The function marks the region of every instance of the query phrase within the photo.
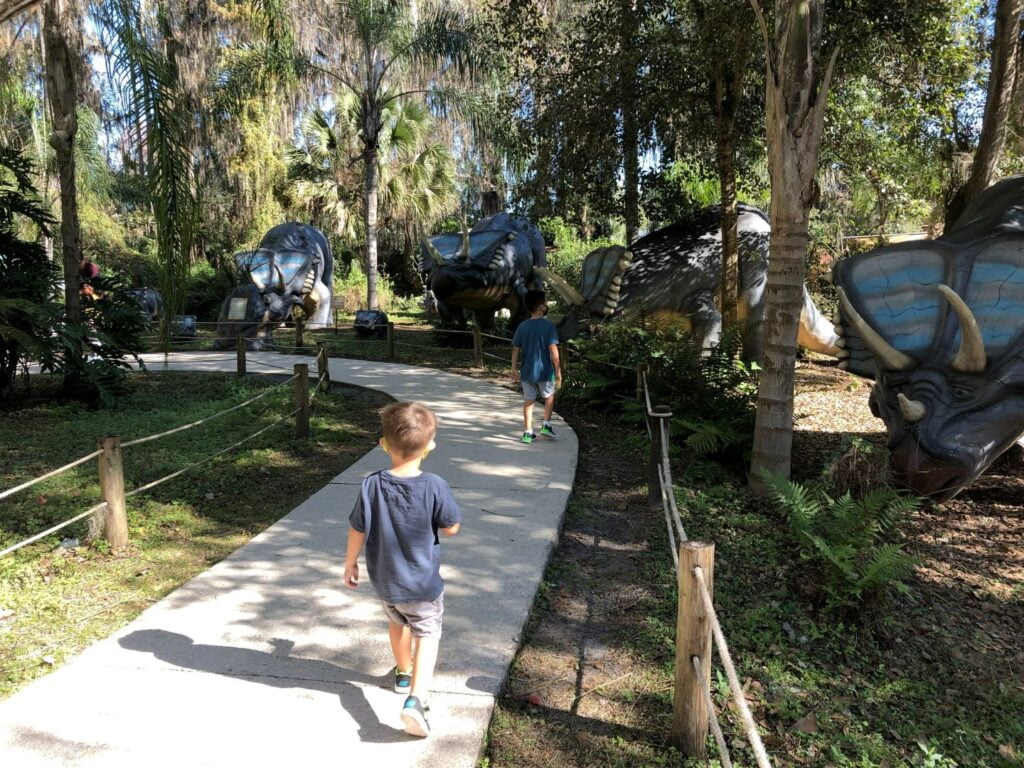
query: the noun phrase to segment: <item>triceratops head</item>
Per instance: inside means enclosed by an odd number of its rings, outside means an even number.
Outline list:
[[[884,247],[838,263],[834,276],[840,301],[843,368],[876,379],[870,400],[872,412],[885,421],[896,476],[915,491],[944,501],[967,486],[1024,433],[1024,227],[1024,177],[1015,177],[990,188],[943,238],[934,241]]]

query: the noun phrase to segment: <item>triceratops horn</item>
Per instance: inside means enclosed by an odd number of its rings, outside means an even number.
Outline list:
[[[987,365],[987,358],[981,333],[976,320],[970,309],[959,295],[953,289],[941,283],[937,288],[947,300],[958,318],[961,332],[961,341],[959,349],[951,364],[952,368],[957,371],[971,373],[983,372]]]
[[[441,266],[443,263],[443,258],[440,253],[427,237],[422,237],[422,242],[424,247],[430,255],[437,266]]]
[[[463,261],[468,261],[470,257],[470,244],[469,231],[466,222],[465,217],[463,217],[462,224],[462,245],[459,256],[459,259]]]
[[[893,347],[864,320],[854,308],[842,287],[836,288],[842,310],[871,352],[880,359],[885,367],[891,370],[907,370],[916,366],[916,362],[912,358]]]
[[[917,422],[924,418],[927,412],[926,406],[919,401],[908,399],[904,394],[900,393],[897,396],[900,410],[905,420],[909,423]]]
[[[566,281],[561,277],[542,267],[535,267],[534,272],[538,274],[558,292],[561,297],[570,304],[581,306],[585,304],[586,300],[583,296]]]

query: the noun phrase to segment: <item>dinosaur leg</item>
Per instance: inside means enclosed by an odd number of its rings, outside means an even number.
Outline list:
[[[312,308],[306,327],[311,330],[327,327],[330,323],[331,290],[321,282],[317,281],[314,285],[312,292],[306,297],[305,304],[308,309]]]
[[[693,334],[701,340],[702,348],[706,350],[717,345],[720,341],[722,330],[722,319],[721,315],[716,307],[713,294],[709,292],[705,292],[696,296],[694,308],[690,315],[691,319]]]

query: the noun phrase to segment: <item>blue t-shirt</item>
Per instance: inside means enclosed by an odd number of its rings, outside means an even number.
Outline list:
[[[439,476],[425,472],[415,477],[398,477],[383,469],[367,477],[362,484],[359,497],[349,519],[352,528],[366,535],[366,561],[371,583],[381,599],[390,604],[430,601],[441,595],[444,585],[440,573],[440,550],[438,529],[449,528],[461,521],[460,511],[447,482]]]
[[[553,380],[554,373],[549,346],[558,343],[557,329],[550,321],[542,317],[528,319],[518,326],[512,340],[512,347],[521,347],[520,375],[523,382],[540,382]]]

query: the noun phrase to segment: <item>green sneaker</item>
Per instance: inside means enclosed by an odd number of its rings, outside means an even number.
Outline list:
[[[529,432],[524,432],[521,438],[521,442],[525,444],[530,444],[534,441],[536,437],[533,433]]]
[[[397,693],[402,693],[407,694],[411,691],[412,681],[412,674],[399,671],[397,664],[392,671],[394,678],[394,691]]]
[[[544,425],[541,429],[539,434],[549,439],[557,439],[554,431],[550,425]]]

